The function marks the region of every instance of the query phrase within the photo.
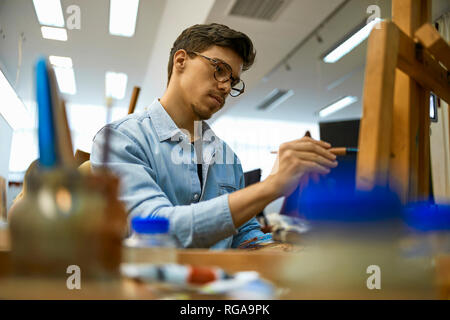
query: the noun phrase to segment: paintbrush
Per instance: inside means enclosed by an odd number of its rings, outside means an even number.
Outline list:
[[[358,148],[346,147],[337,147],[328,149],[327,150],[337,156],[343,156],[347,155],[356,154],[358,153]],[[278,151],[272,151],[269,153],[274,154],[278,154]]]

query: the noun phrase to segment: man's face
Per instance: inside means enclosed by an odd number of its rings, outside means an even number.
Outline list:
[[[188,59],[185,71],[180,79],[180,85],[182,89],[184,98],[190,106],[197,120],[208,120],[212,115],[223,107],[225,100],[229,95],[231,88],[231,80],[224,82],[220,82],[215,79],[214,74],[216,69],[214,64],[207,59],[198,55],[191,55]],[[236,79],[240,78],[244,61],[232,49],[218,46],[213,46],[208,49],[199,53],[209,58],[227,63],[232,69],[232,77]]]

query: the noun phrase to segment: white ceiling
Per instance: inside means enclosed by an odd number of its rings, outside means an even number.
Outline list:
[[[128,73],[127,99],[131,95],[132,85],[141,84],[145,75],[142,71],[147,64],[153,45],[156,33],[165,4],[164,0],[141,1],[138,16],[135,36],[130,38],[113,36],[108,33],[109,19],[109,0],[61,0],[63,9],[73,4],[80,6],[81,10],[81,30],[68,30],[68,41],[65,42],[43,39],[40,30],[40,26],[35,13],[33,4],[31,0],[0,0],[0,24],[6,36],[5,39],[0,38],[0,59],[11,83],[15,82],[18,53],[18,37],[22,31],[26,39],[23,45],[23,60],[20,75],[20,80],[15,89],[24,101],[34,100],[33,64],[40,55],[56,55],[72,57],[78,94],[65,96],[69,103],[85,105],[104,105],[105,72],[109,70]],[[128,105],[125,99],[122,104]]]
[[[379,5],[382,19],[391,18],[391,0],[352,0],[345,4],[332,18],[324,22],[323,18],[341,1],[315,1],[301,0],[292,2],[279,17],[280,22],[249,23],[222,14],[210,14],[210,21],[218,21],[249,33],[255,41],[259,50],[258,65],[264,64],[268,61],[273,62],[268,56],[273,57],[282,51],[285,57],[287,46],[282,44],[288,40],[291,48],[302,42],[308,32],[323,23],[323,27],[317,29],[322,40],[321,44],[314,36],[304,43],[287,61],[289,70],[283,65],[269,73],[265,79],[261,79],[270,69],[270,63],[244,74],[243,79],[252,83],[252,89],[234,102],[230,101],[222,113],[227,115],[253,118],[276,119],[288,121],[315,122],[340,120],[360,118],[364,76],[365,58],[367,47],[367,40],[335,64],[326,64],[319,57],[368,17],[366,10],[369,5]],[[274,88],[294,90],[294,95],[271,111],[262,111],[255,109]],[[357,96],[359,101],[325,118],[318,118],[317,111],[346,95]],[[450,0],[432,0],[432,15],[434,19],[450,9]]]
[[[62,42],[42,39],[32,0],[0,0],[0,26],[5,37],[0,36],[0,66],[13,85],[17,67],[19,34],[23,32],[26,40],[23,45],[23,60],[18,84],[15,88],[24,101],[34,100],[33,64],[40,55],[55,55],[68,56],[73,59],[78,94],[66,97],[69,106],[75,105],[79,108],[86,107],[85,114],[89,118],[89,106],[104,106],[104,73],[109,70],[128,73],[127,94],[123,100],[117,102],[116,106],[126,108],[134,85],[143,87],[137,108],[142,108],[151,103],[154,98],[161,96],[166,84],[167,61],[170,48],[177,35],[186,27],[195,23],[219,22],[246,33],[253,39],[257,52],[257,58],[253,68],[242,75],[248,87],[246,94],[235,100],[230,97],[222,111],[213,118],[223,115],[307,122],[318,122],[316,111],[343,95],[354,95],[359,97],[359,102],[331,116],[325,120],[358,118],[361,114],[361,100],[366,44],[364,43],[337,63],[329,66],[318,59],[325,51],[366,17],[366,8],[373,3],[382,8],[382,18],[390,18],[390,0],[351,0],[318,32],[323,40],[320,44],[314,37],[305,43],[289,60],[290,72],[282,67],[271,73],[267,80],[262,80],[276,65],[332,12],[345,0],[292,0],[274,22],[268,22],[226,15],[234,0],[141,0],[135,36],[131,38],[112,36],[108,34],[109,0],[61,0],[63,9],[74,3],[81,7],[81,30],[68,30],[68,42]],[[256,111],[256,107],[273,88],[294,89],[295,95],[271,112]],[[433,0],[433,18],[450,9],[450,2],[446,0]],[[74,131],[84,131],[85,122],[72,123]],[[326,88],[334,84],[332,89]]]

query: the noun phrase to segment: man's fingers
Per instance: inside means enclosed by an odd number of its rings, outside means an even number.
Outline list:
[[[303,151],[315,153],[324,157],[332,161],[336,160],[336,156],[325,148],[322,147],[318,144],[314,143],[310,141],[296,142],[289,143],[286,147],[296,151]]]
[[[303,137],[299,139],[293,141],[296,142],[311,142],[316,144],[326,149],[331,148],[331,144],[327,142],[319,140],[316,140],[310,137],[306,136]]]
[[[334,168],[338,165],[338,162],[334,160],[335,161],[332,161],[319,154],[311,152],[299,151],[293,151],[293,154],[301,160],[305,160],[318,163],[319,164],[325,167]]]
[[[304,168],[305,168],[307,172],[312,173],[328,174],[331,171],[328,168],[321,165],[317,163],[312,161],[303,160],[301,161]]]

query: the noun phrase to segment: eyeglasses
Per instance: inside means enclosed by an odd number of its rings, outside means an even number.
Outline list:
[[[239,96],[240,94],[244,93],[245,87],[245,83],[240,79],[235,79],[232,75],[232,70],[231,66],[226,63],[203,55],[197,52],[187,51],[188,54],[194,54],[204,58],[211,62],[215,67],[214,78],[219,82],[224,83],[231,79],[231,87],[230,96],[235,97]]]

